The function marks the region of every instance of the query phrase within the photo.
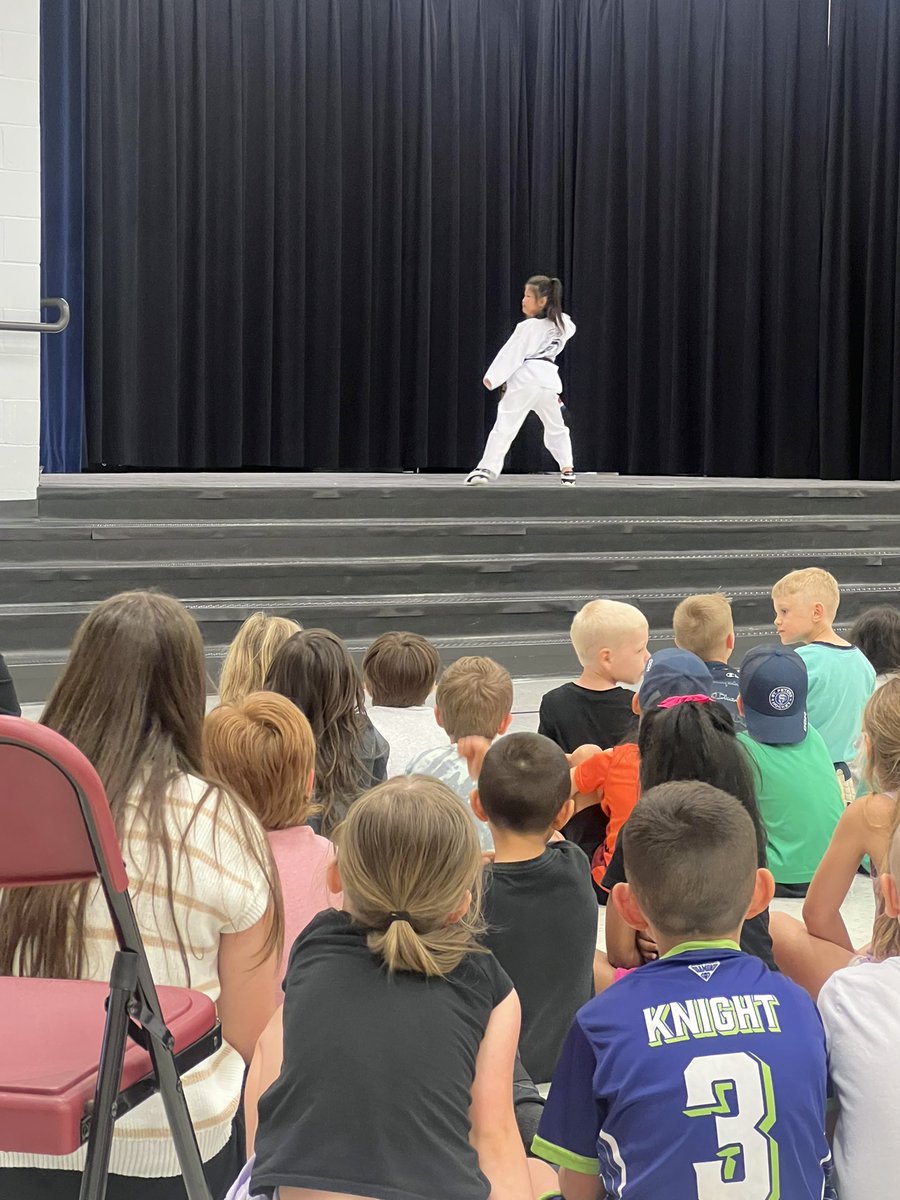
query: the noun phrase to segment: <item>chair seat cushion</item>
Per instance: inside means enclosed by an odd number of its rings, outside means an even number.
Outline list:
[[[87,1106],[93,1098],[106,1014],[107,983],[0,977],[0,1150],[59,1155],[71,1153],[81,1145],[81,1123]],[[167,1027],[172,1034],[176,1055],[207,1034],[217,1023],[215,1004],[204,994],[181,988],[159,987],[158,992]],[[149,1054],[129,1039],[121,1079],[121,1091],[153,1073]]]

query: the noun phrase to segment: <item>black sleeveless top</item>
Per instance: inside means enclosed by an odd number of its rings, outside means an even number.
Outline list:
[[[281,1075],[261,1098],[251,1194],[270,1195],[277,1186],[301,1187],[392,1200],[488,1200],[490,1188],[469,1142],[469,1109],[477,1055],[491,1012],[513,989],[510,980],[491,954],[469,954],[449,976],[437,979],[406,972],[391,973],[367,948],[365,931],[344,912],[329,911],[319,914],[295,941],[285,979],[284,1060]]]

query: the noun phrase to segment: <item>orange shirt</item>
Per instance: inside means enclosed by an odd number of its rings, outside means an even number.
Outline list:
[[[617,835],[637,802],[640,789],[640,758],[636,743],[624,743],[593,756],[575,768],[574,783],[578,792],[585,794],[599,791],[601,808],[608,818],[605,841],[594,858],[595,878],[602,879],[615,847]]]

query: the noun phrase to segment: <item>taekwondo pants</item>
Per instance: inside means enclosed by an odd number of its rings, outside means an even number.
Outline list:
[[[544,426],[544,444],[561,468],[574,467],[570,433],[562,418],[559,396],[548,388],[532,387],[510,389],[501,397],[494,426],[488,438],[478,467],[497,475],[501,474],[506,454],[529,412],[535,411]]]

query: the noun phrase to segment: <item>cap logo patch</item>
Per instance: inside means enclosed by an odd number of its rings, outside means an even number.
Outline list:
[[[689,969],[698,976],[706,983],[710,980],[720,965],[719,961],[702,963],[689,965]]]
[[[795,696],[794,692],[790,687],[784,686],[779,686],[771,691],[768,698],[770,706],[778,712],[784,712],[791,708],[794,702]]]

